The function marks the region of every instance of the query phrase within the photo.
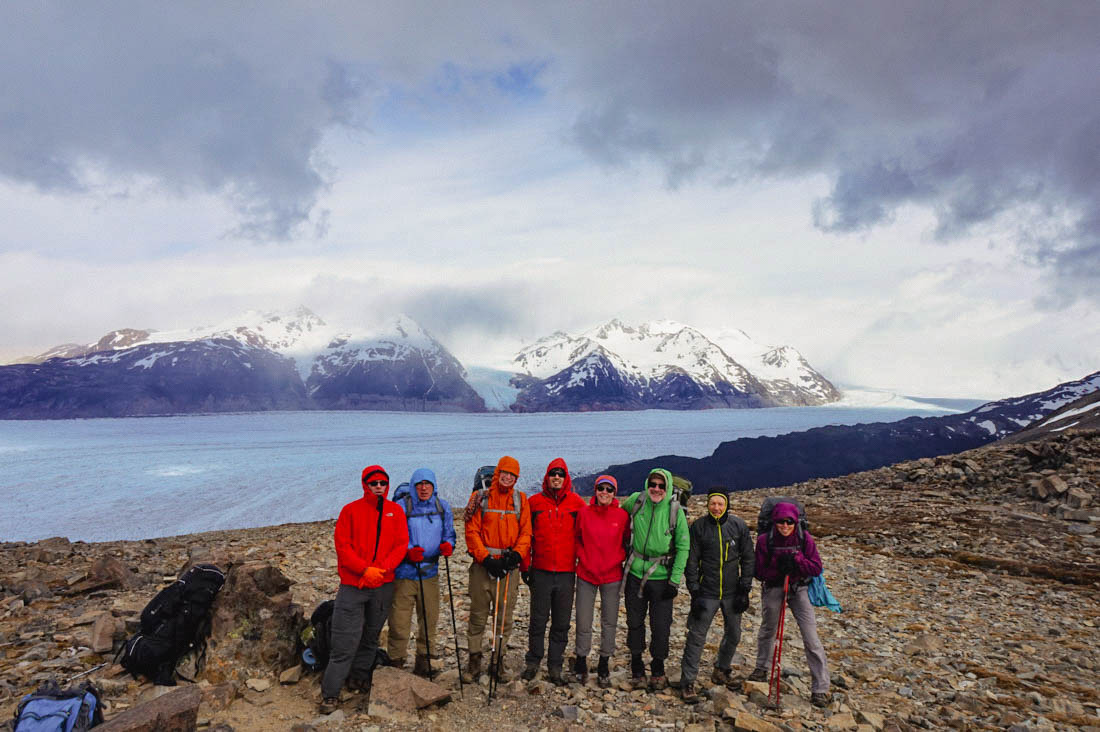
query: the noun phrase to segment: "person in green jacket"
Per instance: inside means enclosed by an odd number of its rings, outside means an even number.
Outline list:
[[[650,471],[644,491],[632,494],[621,505],[631,517],[632,545],[623,582],[628,631],[627,644],[631,654],[631,671],[634,688],[641,688],[647,684],[643,654],[645,647],[645,620],[648,612],[651,635],[650,652],[651,657],[649,687],[652,692],[668,687],[664,664],[669,652],[669,637],[672,621],[673,605],[687,562],[690,545],[689,530],[684,511],[678,507],[675,516],[671,519],[673,479],[669,471],[658,468]]]

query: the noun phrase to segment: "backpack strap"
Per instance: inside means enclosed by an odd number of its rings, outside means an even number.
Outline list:
[[[479,502],[481,513],[511,514],[515,516],[518,524],[521,520],[521,499],[518,492],[514,488],[512,493],[513,501],[513,510],[501,509],[492,509],[488,508],[489,494],[489,489],[480,489],[481,496]],[[505,548],[498,548],[485,546],[489,553],[494,556],[502,554]]]

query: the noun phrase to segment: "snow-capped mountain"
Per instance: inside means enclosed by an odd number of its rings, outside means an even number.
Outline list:
[[[92,344],[51,348],[38,363],[0,367],[0,417],[99,416],[258,409],[372,409],[484,411],[484,402],[465,380],[465,370],[455,357],[411,319],[403,316],[368,329],[332,326],[303,306],[290,313],[251,312],[212,326],[169,331],[115,330]],[[268,372],[278,370],[278,397],[263,394],[263,381],[241,387],[239,373]],[[103,381],[102,398],[98,403],[93,393],[79,399],[55,398],[73,389],[88,389],[90,374]],[[210,397],[231,384],[231,398]],[[199,351],[208,352],[209,360],[201,363],[192,356]]]
[[[518,352],[513,367],[522,374],[514,383],[522,389],[513,408],[519,411],[594,409],[751,407],[823,404],[841,398],[838,390],[811,367],[796,350],[788,346],[776,348],[756,344],[739,330],[740,339],[727,338],[740,358],[696,329],[667,319],[632,326],[615,319],[574,337],[559,331]]]

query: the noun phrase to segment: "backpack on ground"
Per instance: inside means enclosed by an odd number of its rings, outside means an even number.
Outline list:
[[[309,623],[302,632],[301,639],[305,647],[302,653],[303,664],[308,670],[316,672],[321,671],[327,666],[331,652],[331,623],[335,600],[329,599],[320,603],[311,615]]]
[[[16,710],[12,728],[13,732],[82,732],[103,722],[102,707],[99,700],[100,692],[91,682],[84,682],[78,686],[62,689],[56,681],[51,679],[43,684],[34,692],[23,697]]]
[[[119,654],[119,663],[136,678],[144,675],[158,685],[175,685],[175,668],[181,657],[192,650],[196,651],[195,671],[201,670],[205,659],[206,641],[210,628],[213,602],[225,581],[225,574],[214,565],[194,565],[173,583],[159,592],[141,612],[141,630],[126,642]]]

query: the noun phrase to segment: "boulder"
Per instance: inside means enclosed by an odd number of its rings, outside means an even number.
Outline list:
[[[733,724],[736,732],[782,732],[781,728],[774,724],[746,712],[741,712],[735,718]]]
[[[371,696],[372,702],[377,701],[395,709],[410,712],[438,703],[448,702],[451,698],[451,691],[431,681],[393,667],[379,667],[374,672]]]
[[[289,589],[292,583],[279,569],[266,562],[256,561],[233,566],[227,574],[226,581],[215,602],[208,652],[207,669],[252,667],[265,669],[286,668],[296,663],[298,635],[305,622],[301,607],[293,602]]]
[[[101,587],[108,586],[114,586],[123,589],[134,589],[141,585],[141,581],[130,569],[117,558],[110,556],[102,556],[93,563],[90,571],[89,581],[100,583]]]
[[[47,564],[57,562],[67,558],[73,553],[72,546],[69,540],[65,537],[51,537],[40,541],[33,547],[29,553],[29,558],[34,561],[42,562]]]
[[[190,732],[196,728],[199,705],[202,700],[202,693],[199,687],[194,685],[179,686],[151,700],[111,718],[98,728],[102,732],[146,732],[153,729],[159,732]]]
[[[113,648],[116,635],[120,635],[125,626],[108,612],[98,615],[92,626],[90,648],[97,653],[109,653]]]
[[[1088,492],[1078,487],[1073,487],[1068,490],[1064,496],[1064,500],[1069,507],[1075,509],[1083,509],[1091,503],[1092,497]]]

